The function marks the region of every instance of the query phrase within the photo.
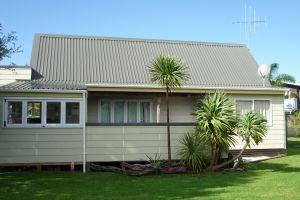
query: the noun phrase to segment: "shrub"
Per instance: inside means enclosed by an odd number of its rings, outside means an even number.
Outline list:
[[[204,167],[206,166],[208,158],[207,157],[208,152],[207,151],[207,147],[201,140],[198,134],[192,133],[188,133],[180,139],[180,143],[184,146],[180,149],[179,153],[181,162],[188,170],[192,171],[192,173],[197,173],[201,172]]]
[[[162,166],[163,162],[161,159],[161,154],[160,156],[157,152],[154,156],[155,157],[148,156],[150,155],[146,155],[148,159],[149,164],[150,162],[151,168],[152,166],[155,170],[159,170]]]

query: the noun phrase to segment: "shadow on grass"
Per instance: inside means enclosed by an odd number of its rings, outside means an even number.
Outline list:
[[[288,141],[287,146],[287,152],[288,156],[296,155],[300,155],[300,137],[299,140],[292,140]],[[294,137],[293,139],[295,139]]]
[[[300,168],[292,168],[285,164],[259,163],[259,170],[252,169],[245,172],[211,173],[204,173],[198,176],[182,175],[166,175],[138,177],[130,177],[118,174],[95,172],[91,172],[86,174],[76,173],[31,173],[9,173],[1,174],[0,185],[0,199],[92,199],[171,199],[198,198],[204,197],[212,199],[219,198],[233,191],[233,187],[238,187],[255,181],[261,177],[263,171],[271,172],[275,171],[286,172],[300,172]]]
[[[0,199],[37,199],[41,198],[46,199],[89,199],[97,197],[97,199],[178,199],[200,197],[216,197],[220,194],[228,192],[228,187],[242,185],[250,182],[257,178],[256,174],[253,170],[248,172],[228,173],[206,173],[197,176],[183,175],[166,175],[138,177],[130,177],[118,174],[94,172],[85,174],[73,173],[10,173],[1,174],[0,187]]]

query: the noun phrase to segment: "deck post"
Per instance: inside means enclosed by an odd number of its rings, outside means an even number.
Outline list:
[[[87,172],[86,171],[86,92],[81,93],[83,94],[83,107],[82,118],[83,124],[82,139],[83,155],[83,173]]]
[[[41,172],[42,170],[42,165],[38,164],[37,166],[36,164],[36,168],[37,172]]]
[[[156,122],[159,123],[160,121],[160,106],[161,100],[160,96],[157,100],[156,115]]]
[[[75,171],[75,164],[76,163],[72,162],[70,164],[70,171],[73,172]]]

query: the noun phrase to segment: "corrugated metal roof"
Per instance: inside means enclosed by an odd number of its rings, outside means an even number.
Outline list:
[[[151,82],[151,77],[147,68],[156,57],[161,54],[172,56],[182,59],[185,64],[190,71],[191,78],[184,86],[197,86],[251,87],[262,87],[262,81],[257,72],[257,65],[246,46],[237,44],[206,43],[200,42],[178,41],[156,40],[116,38],[95,37],[40,34],[36,34],[34,42],[31,60],[31,67],[38,73],[34,73],[33,78],[45,81],[55,81],[67,83],[85,84],[132,85],[156,85]]]
[[[36,91],[43,90],[53,90],[57,91],[62,90],[85,90],[86,88],[85,86],[77,83],[69,83],[67,84],[63,82],[51,81],[43,81],[38,80],[34,81],[17,81],[0,87],[0,90],[18,90],[22,91],[31,90],[38,90]]]

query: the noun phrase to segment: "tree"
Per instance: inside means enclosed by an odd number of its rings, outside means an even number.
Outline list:
[[[176,58],[162,55],[159,55],[153,62],[149,68],[152,77],[151,78],[152,82],[158,82],[161,86],[165,87],[166,102],[167,110],[167,131],[168,153],[168,159],[169,167],[171,164],[171,156],[170,127],[169,104],[169,96],[171,92],[171,90],[177,87],[181,87],[184,82],[185,81],[189,78],[189,74],[187,72],[187,68],[186,68],[181,60]]]
[[[234,112],[234,105],[229,97],[222,92],[217,92],[213,94],[208,94],[201,100],[197,104],[195,110],[193,114],[196,118],[197,122],[197,126],[198,132],[203,140],[211,145],[211,157],[209,169],[213,169],[213,166],[217,164],[218,158],[220,154],[223,150],[228,150],[230,146],[235,143],[235,135],[236,135],[234,131],[236,126],[236,118]]]
[[[240,158],[247,147],[251,148],[251,144],[253,144],[258,145],[263,139],[267,131],[267,127],[266,125],[267,121],[263,116],[252,111],[250,111],[244,115],[238,120],[237,127],[237,132],[238,136],[240,136],[245,143],[244,147],[241,150],[238,155],[234,157],[230,160],[218,165],[214,166],[212,170],[216,170],[221,168],[231,163],[235,160]]]
[[[21,47],[16,45],[16,43],[15,43],[17,40],[16,32],[13,31],[6,34],[3,33],[2,25],[0,23],[0,61],[7,57],[9,58],[11,55],[12,54],[21,52]]]
[[[292,76],[288,74],[279,74],[278,72],[279,68],[279,64],[277,63],[273,63],[272,65],[271,63],[271,68],[270,73],[268,77],[268,79],[272,86],[283,87],[285,82],[295,83],[295,78]]]

